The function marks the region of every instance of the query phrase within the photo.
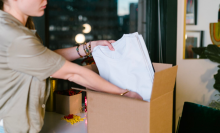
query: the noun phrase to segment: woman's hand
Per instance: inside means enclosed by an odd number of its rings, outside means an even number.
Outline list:
[[[53,51],[56,52],[58,54],[59,54],[65,58],[66,60],[71,61],[78,59],[80,57],[79,54],[78,55],[76,48],[77,48],[75,45],[75,47],[60,49]],[[91,42],[91,52],[92,52],[94,47],[99,45],[104,46],[108,46],[110,50],[114,51],[114,49],[111,43],[113,43],[116,41],[112,40],[100,40],[96,41],[93,41],[89,42],[86,44],[88,49],[89,46]],[[79,48],[79,52],[81,56],[86,56],[86,54],[84,50],[82,44]]]
[[[143,100],[143,99],[138,93],[131,91],[130,91],[123,96],[125,96],[137,99]]]
[[[100,46],[98,45],[104,46],[108,46],[110,50],[114,51],[114,49],[111,43],[114,43],[116,41],[112,40],[100,40],[96,41],[92,41],[91,43],[92,49],[93,52],[93,48],[96,46]]]

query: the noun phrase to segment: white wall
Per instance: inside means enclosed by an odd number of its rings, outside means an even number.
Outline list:
[[[188,25],[186,26],[186,30],[203,30],[204,32],[204,46],[207,46],[208,44],[212,44],[209,32],[209,23],[217,23],[218,21],[218,12],[219,8],[220,0],[198,0],[198,12],[197,21],[197,25]]]
[[[204,105],[208,105],[211,101],[218,99],[214,95],[218,93],[213,87],[214,81],[213,75],[217,72],[218,68],[217,67],[218,64],[212,62],[207,59],[191,59],[183,60],[183,41],[184,34],[183,36],[184,28],[184,0],[178,0],[178,15],[177,20],[178,18],[177,37],[177,65],[179,66],[178,70],[176,86],[176,125],[178,122],[179,116],[181,116],[184,102],[187,101]],[[198,21],[196,26],[186,26],[186,30],[204,30],[204,45],[206,46],[211,43],[209,32],[209,23],[218,21],[218,11],[220,0],[198,0]]]

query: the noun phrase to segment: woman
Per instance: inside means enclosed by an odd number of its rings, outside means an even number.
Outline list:
[[[8,133],[35,133],[40,131],[43,125],[43,121],[45,110],[45,104],[48,97],[49,91],[46,86],[46,79],[50,76],[56,78],[65,79],[79,84],[91,89],[119,95],[127,92],[125,96],[142,99],[140,95],[134,92],[129,92],[108,82],[92,71],[71,62],[70,61],[86,55],[83,46],[78,47],[57,50],[54,52],[44,47],[35,32],[33,23],[29,16],[42,16],[47,4],[47,0],[0,0],[0,75],[0,120],[3,119],[5,132]],[[111,43],[115,41],[107,41],[93,41],[84,45],[84,47],[91,47],[90,53],[94,47],[98,45],[108,46],[112,50],[114,50]]]

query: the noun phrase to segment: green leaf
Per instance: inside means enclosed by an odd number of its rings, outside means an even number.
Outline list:
[[[205,54],[207,58],[214,62],[220,63],[220,48],[216,45],[214,45],[210,44],[210,46],[209,44],[205,50],[204,49],[204,54]]]
[[[207,47],[193,47],[192,49],[195,54],[200,55],[203,53],[206,48]]]
[[[218,57],[214,55],[207,55],[207,58],[214,62],[220,63],[220,57]]]
[[[211,44],[206,47],[194,48],[192,48],[192,49],[194,53],[200,56],[200,58],[207,58],[212,61],[215,62],[220,63],[220,48],[216,45]],[[214,75],[215,82],[213,86],[214,88],[220,92],[220,65],[218,65],[219,70],[218,70],[217,74]]]
[[[217,83],[218,81],[220,84],[220,74],[216,74],[215,76],[214,74],[214,77]]]
[[[217,90],[218,90],[219,93],[220,91],[220,84],[216,84],[216,82],[213,87]]]
[[[215,82],[213,87],[220,92],[220,68],[217,73],[217,74],[214,75]],[[218,65],[218,67],[219,67],[219,66]]]
[[[206,54],[204,52],[206,49],[206,47],[201,47],[197,48],[199,47],[196,47],[192,48],[192,49],[195,54],[199,55],[199,58],[202,59],[207,59]]]
[[[209,44],[207,47],[205,52],[207,52],[209,54],[218,54],[216,55],[220,56],[220,48],[216,45]]]

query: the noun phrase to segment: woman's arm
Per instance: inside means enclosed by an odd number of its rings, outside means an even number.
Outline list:
[[[72,48],[67,48],[55,50],[54,52],[58,53],[59,54],[65,58],[66,60],[71,61],[75,60],[76,59],[80,58],[80,57],[76,50],[77,47],[70,47]],[[100,45],[104,46],[108,46],[110,50],[114,50],[114,49],[111,44],[112,43],[116,41],[112,40],[108,40],[110,41],[105,40],[102,40],[98,41],[91,41],[91,52],[92,52],[94,47]],[[85,56],[86,54],[83,49],[83,48],[82,44],[80,47],[79,45],[79,52],[81,56]],[[87,45],[88,48],[89,43],[85,44]]]
[[[60,55],[64,57],[66,60],[71,61],[72,61],[80,57],[77,52],[76,49],[78,47],[72,47],[68,48],[60,49],[53,51]],[[80,45],[81,48],[79,48],[79,51],[82,56],[85,56],[85,52],[84,52],[81,46]]]
[[[93,71],[94,72],[98,74],[99,74],[99,72],[97,66],[94,64],[90,64],[92,65],[87,65],[83,66],[83,67]]]
[[[75,82],[81,85],[93,90],[105,92],[118,95],[124,93],[126,88],[122,89],[112,84],[99,76],[99,75],[92,71],[88,69],[73,63],[66,61],[63,67],[56,72],[52,75],[51,76],[55,78],[65,79],[70,81]],[[134,92],[130,92],[125,95],[126,96],[131,97],[139,99],[142,99],[142,97],[136,93]]]

